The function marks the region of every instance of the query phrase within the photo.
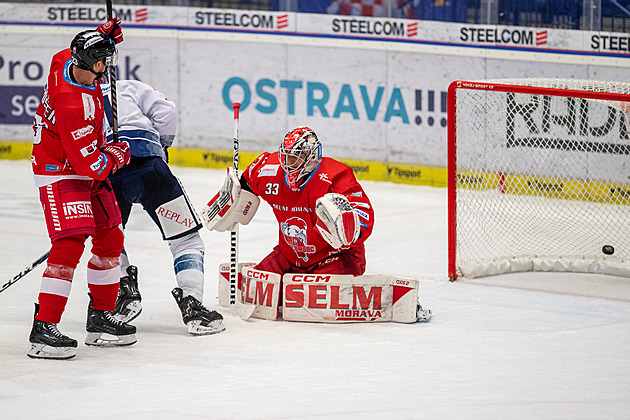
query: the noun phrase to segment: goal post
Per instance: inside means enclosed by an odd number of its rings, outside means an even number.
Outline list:
[[[563,271],[597,273],[630,277],[630,83],[569,79],[509,79],[478,81],[455,81],[449,86],[447,106],[448,120],[448,272],[451,282],[462,276],[469,278],[522,271]]]

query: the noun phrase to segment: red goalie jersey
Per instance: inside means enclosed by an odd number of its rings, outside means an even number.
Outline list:
[[[364,247],[363,243],[372,232],[374,214],[370,201],[355,177],[350,167],[331,158],[322,158],[321,163],[309,176],[308,180],[301,184],[301,190],[296,191],[288,187],[285,178],[285,173],[281,167],[278,153],[262,153],[242,174],[253,192],[270,204],[279,224],[279,246],[284,257],[296,267],[308,267],[318,263],[329,256],[354,247]],[[317,216],[315,212],[316,200],[331,192],[345,195],[358,215],[361,225],[360,238],[349,247],[335,249],[324,239],[316,228]]]
[[[108,176],[113,164],[107,156],[99,150],[105,143],[103,128],[104,115],[102,94],[99,82],[95,81],[90,87],[74,82],[70,76],[71,57],[69,48],[53,55],[48,81],[42,99],[34,119],[35,138],[31,157],[36,186],[41,187],[65,178],[103,180]]]

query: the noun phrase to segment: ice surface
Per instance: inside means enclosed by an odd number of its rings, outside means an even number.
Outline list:
[[[84,346],[87,297],[85,279],[86,252],[82,258],[59,330],[79,341],[76,357],[69,361],[30,360],[25,354],[43,265],[0,294],[0,419],[68,418],[73,419],[193,419],[577,419],[630,418],[630,280],[574,274],[520,274],[453,283],[446,281],[446,190],[386,183],[362,182],[376,210],[375,231],[367,243],[368,272],[413,275],[421,279],[421,303],[435,312],[430,324],[370,324],[330,325],[255,320],[244,322],[218,306],[216,296],[218,263],[229,261],[229,233],[201,232],[206,244],[206,305],[223,312],[227,331],[214,336],[190,337],[170,292],[175,285],[170,254],[157,229],[139,207],[134,210],[126,234],[126,244],[132,263],[138,266],[144,310],[136,321],[138,344],[127,348],[103,349]],[[45,252],[50,246],[28,161],[0,161],[1,192],[0,205],[0,282],[4,283]],[[259,261],[277,242],[276,224],[269,207],[264,204],[250,225],[240,228],[240,261]],[[223,181],[225,171],[174,167],[198,210],[217,191]]]

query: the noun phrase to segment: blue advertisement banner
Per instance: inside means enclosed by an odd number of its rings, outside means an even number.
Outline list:
[[[19,125],[31,125],[33,121],[33,117],[39,105],[43,92],[43,86],[18,86],[12,85],[10,86],[0,86],[0,124]]]

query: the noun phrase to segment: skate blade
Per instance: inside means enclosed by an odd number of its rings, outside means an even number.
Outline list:
[[[107,347],[111,347],[128,346],[133,344],[137,342],[135,334],[121,335],[118,336],[106,333],[94,332],[88,332],[87,336],[85,340],[85,344],[90,346]]]
[[[224,331],[225,327],[221,320],[209,322],[198,320],[193,320],[188,323],[188,329],[190,334],[197,336],[202,335],[206,335],[215,334]]]
[[[133,301],[126,305],[126,306],[122,313],[112,314],[115,319],[124,323],[128,323],[138,317],[142,311],[142,307],[140,301]]]
[[[39,343],[31,343],[31,349],[27,352],[27,356],[31,358],[40,359],[49,359],[66,360],[75,357],[76,355],[74,348],[70,347],[54,347]]]
[[[417,321],[415,322],[427,322],[431,319],[432,315],[432,311],[430,310],[425,310],[421,308],[420,308],[417,313]]]

